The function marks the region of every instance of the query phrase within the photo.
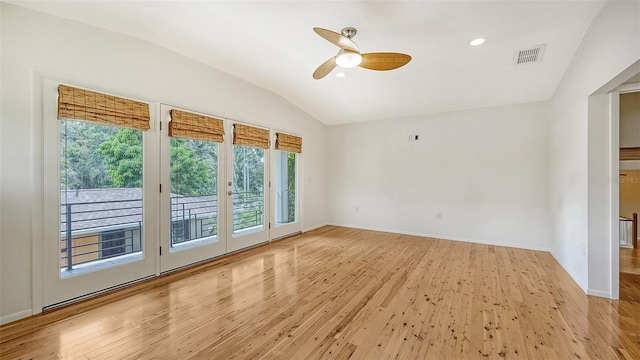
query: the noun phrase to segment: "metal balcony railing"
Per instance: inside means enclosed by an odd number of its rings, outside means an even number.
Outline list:
[[[170,238],[172,246],[194,240],[217,235],[218,233],[218,203],[216,195],[208,195],[204,196],[173,196],[170,198],[171,210],[171,225]]]
[[[61,204],[61,247],[61,267],[71,270],[76,266],[94,261],[106,259],[142,251],[142,199],[134,199],[132,200],[120,200],[93,202],[65,203]]]
[[[61,205],[60,237],[61,245],[61,267],[70,270],[79,265],[95,261],[117,257],[142,251],[142,199],[121,200],[67,203]],[[181,196],[175,195],[170,197],[171,226],[170,231],[171,246],[194,240],[218,235],[218,195],[196,196]],[[233,213],[233,232],[264,225],[264,192],[239,192],[232,195]],[[295,209],[294,196],[287,196],[290,214],[294,214]]]
[[[239,192],[232,195],[233,211],[233,231],[237,231],[259,226],[264,224],[264,220],[263,216],[264,212],[264,192]]]
[[[175,245],[212,236],[218,235],[218,202],[216,194],[208,196],[171,196],[171,244]],[[237,231],[257,226],[264,224],[264,192],[241,192],[232,194],[233,212],[233,230]]]

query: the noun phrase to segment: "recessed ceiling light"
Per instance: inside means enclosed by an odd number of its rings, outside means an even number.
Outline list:
[[[469,44],[472,46],[478,46],[483,44],[487,40],[484,38],[478,38],[471,40]]]
[[[336,73],[336,77],[341,78],[346,76],[346,74],[342,72],[338,72],[340,73]]]

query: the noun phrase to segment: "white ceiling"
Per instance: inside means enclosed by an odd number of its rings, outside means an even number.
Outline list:
[[[327,125],[420,115],[439,112],[545,100],[550,98],[569,64],[591,22],[603,5],[604,1],[374,1],[295,1],[157,2],[153,1],[131,2],[13,2],[18,5],[148,40],[277,93]],[[322,80],[313,80],[312,74],[316,67],[337,53],[337,48],[311,31],[314,25],[339,32],[343,27],[352,26],[359,30],[354,39],[363,53],[384,51],[409,53],[414,59],[404,67],[393,71],[379,72],[358,68],[342,70],[348,75],[343,78],[334,77],[336,70]],[[513,65],[513,53],[539,44],[547,44],[542,63]],[[483,46],[469,47],[468,42],[479,35],[488,39]]]

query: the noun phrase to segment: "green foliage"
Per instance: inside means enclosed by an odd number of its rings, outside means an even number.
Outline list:
[[[97,125],[84,122],[74,121],[62,121],[61,126],[61,185],[63,189],[78,189],[101,188],[109,187],[113,184],[111,178],[107,175],[104,157],[97,153],[99,146],[119,130],[116,128]]]
[[[289,213],[288,211],[289,217],[288,222],[290,223],[295,221],[295,202],[296,168],[296,153],[290,151],[287,155],[287,185],[289,193]]]
[[[233,153],[234,171],[233,176],[234,192],[243,193],[262,193],[264,189],[264,149],[242,146],[233,146]]]
[[[185,196],[208,195],[216,193],[216,184],[213,180],[216,176],[216,171],[217,167],[215,153],[205,150],[207,144],[203,141],[197,141],[174,138],[171,138],[170,164],[171,170],[171,192]]]
[[[61,189],[84,189],[116,187],[121,188],[129,188],[142,187],[143,154],[142,145],[142,131],[97,125],[79,121],[63,121],[61,128]],[[187,196],[216,194],[217,184],[217,143],[194,140],[172,138],[170,154],[171,170],[171,192]]]
[[[98,154],[105,156],[105,161],[107,168],[107,173],[112,180],[115,187],[122,188],[131,188],[142,187],[142,131],[126,129],[119,129],[118,132],[100,145],[98,150]]]
[[[234,230],[240,230],[259,225],[263,223],[263,215],[261,206],[252,206],[234,215]]]

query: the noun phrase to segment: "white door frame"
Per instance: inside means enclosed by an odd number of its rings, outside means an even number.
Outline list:
[[[157,248],[157,215],[155,210],[158,206],[158,194],[154,190],[157,183],[158,166],[157,127],[153,103],[146,102],[150,105],[150,129],[143,133],[143,223],[141,243],[143,250],[141,259],[102,269],[71,274],[63,279],[60,275],[60,242],[59,238],[60,228],[60,197],[59,136],[59,123],[56,116],[57,104],[57,88],[61,81],[45,78],[42,83],[43,147],[44,152],[42,162],[43,215],[42,220],[43,228],[42,239],[43,243],[42,294],[40,306],[31,310],[35,313],[41,311],[43,307],[67,302],[72,299],[81,298],[123,284],[156,275],[157,257],[152,249]],[[60,294],[64,289],[65,295]]]
[[[610,108],[611,160],[611,201],[611,249],[611,299],[619,299],[620,284],[619,277],[619,246],[619,228],[618,224],[619,220],[619,174],[620,120],[620,95],[625,93],[636,92],[640,92],[640,83],[623,84],[610,92],[609,98]]]

